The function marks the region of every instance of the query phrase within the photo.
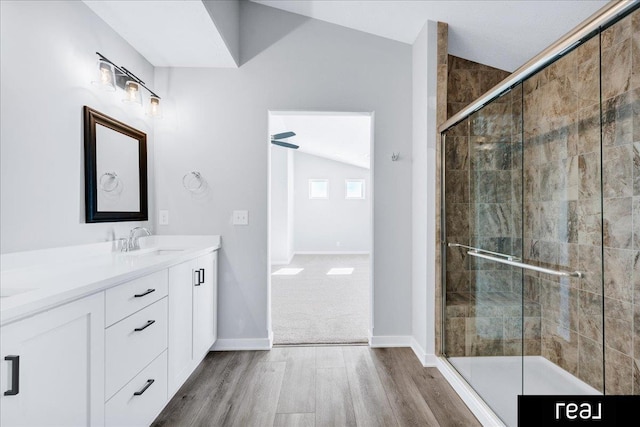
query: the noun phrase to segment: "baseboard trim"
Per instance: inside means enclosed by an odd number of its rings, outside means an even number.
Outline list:
[[[370,346],[373,348],[398,347],[411,347],[411,340],[414,338],[410,336],[371,336],[370,341]]]
[[[436,357],[437,364],[435,365],[445,378],[483,426],[507,427],[480,397],[468,384],[460,374],[442,357]]]
[[[237,339],[218,339],[211,350],[215,351],[232,351],[255,350],[270,350],[272,347],[272,335],[268,338],[259,338]]]
[[[428,354],[422,347],[414,337],[411,337],[411,348],[416,356],[419,360],[423,367],[437,367],[437,357],[433,354]]]

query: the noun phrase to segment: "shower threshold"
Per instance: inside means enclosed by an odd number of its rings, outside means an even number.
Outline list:
[[[541,356],[483,356],[479,357],[451,357],[447,359],[450,363],[484,401],[508,427],[517,427],[517,396],[523,393],[527,395],[602,395],[599,391],[589,385],[562,368]]]

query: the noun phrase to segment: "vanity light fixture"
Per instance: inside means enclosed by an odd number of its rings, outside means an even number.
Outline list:
[[[148,116],[153,117],[161,118],[162,116],[162,110],[160,104],[160,98],[155,96],[151,95],[149,101],[149,102],[146,113]]]
[[[108,90],[115,91],[117,86],[125,90],[122,102],[143,105],[141,89],[145,89],[150,94],[149,103],[146,113],[150,116],[158,118],[161,117],[160,97],[145,85],[143,81],[124,67],[118,66],[100,53],[96,52],[99,57],[98,64],[97,78],[93,83],[102,87]]]
[[[96,79],[92,83],[107,91],[116,91],[115,74],[114,66],[110,63],[102,59],[99,59],[97,65]]]
[[[124,97],[122,98],[122,102],[129,103],[136,103],[142,105],[142,96],[141,96],[139,84],[134,81],[130,80],[125,83],[124,92]]]

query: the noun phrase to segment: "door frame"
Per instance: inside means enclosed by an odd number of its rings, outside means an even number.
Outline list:
[[[369,277],[369,309],[368,346],[371,346],[374,324],[374,308],[375,288],[374,283],[375,249],[375,235],[374,230],[375,219],[374,215],[375,179],[374,167],[375,163],[375,111],[338,111],[301,109],[299,110],[267,110],[267,133],[266,137],[267,151],[267,181],[268,185],[267,198],[267,284],[267,325],[269,341],[269,348],[273,348],[273,343],[271,287],[271,198],[271,169],[272,171],[270,120],[271,116],[275,114],[298,114],[305,113],[321,115],[340,115],[347,116],[354,115],[370,117],[370,147],[369,156],[370,167],[369,178],[370,194],[368,205],[370,220]]]

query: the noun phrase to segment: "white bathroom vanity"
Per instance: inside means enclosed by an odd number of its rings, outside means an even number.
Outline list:
[[[112,242],[6,254],[1,257],[0,308],[0,425],[145,426],[150,424],[206,355],[217,338],[217,263],[220,235],[206,236],[157,236],[139,237],[139,249],[123,252]]]

